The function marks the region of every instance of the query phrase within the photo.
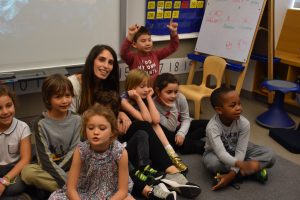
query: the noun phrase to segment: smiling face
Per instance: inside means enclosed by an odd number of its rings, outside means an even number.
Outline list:
[[[219,107],[218,105],[216,108],[216,110],[220,116],[220,118],[225,125],[229,125],[231,124],[233,120],[237,120],[239,119],[242,112],[242,108],[239,95],[238,95],[236,91],[230,91],[222,96],[223,104],[223,105]]]
[[[51,113],[56,114],[62,114],[62,115],[66,114],[70,105],[72,101],[72,95],[70,91],[68,90],[67,90],[62,94],[57,94],[53,95],[50,99],[51,111]]]
[[[12,100],[9,96],[5,95],[1,96],[0,97],[0,131],[4,131],[7,130],[10,126],[12,122],[13,118],[15,115],[15,109],[14,104]]]
[[[132,89],[135,89],[138,95],[143,99],[145,99],[147,96],[149,89],[148,85],[149,79],[150,78],[144,78],[143,81],[136,87]]]
[[[176,83],[168,83],[167,86],[160,91],[157,91],[158,96],[161,100],[161,102],[162,102],[167,106],[174,103],[175,102],[178,91],[179,85]]]
[[[109,146],[111,142],[111,141],[112,132],[111,125],[108,121],[104,116],[96,115],[92,115],[89,119],[86,125],[86,136],[93,150],[101,152],[105,151]]]
[[[106,79],[109,75],[111,72],[113,68],[114,60],[112,55],[109,51],[105,49],[95,58],[94,63],[94,72],[95,76],[102,80]]]
[[[152,51],[153,43],[152,38],[151,40],[151,35],[145,34],[143,34],[139,36],[136,42],[133,42],[133,47],[137,49],[139,51],[143,53],[147,53],[151,51]]]

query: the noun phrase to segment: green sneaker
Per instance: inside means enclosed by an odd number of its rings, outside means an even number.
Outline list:
[[[261,169],[259,172],[256,173],[256,180],[261,183],[265,183],[268,179],[268,174],[266,168]]]
[[[164,173],[156,170],[150,167],[152,166],[148,165],[143,169],[143,173],[144,175],[153,177],[154,181],[155,179],[156,181],[161,179],[162,177],[163,179]]]
[[[156,181],[152,176],[146,175],[142,172],[139,170],[137,170],[134,174],[137,178],[143,182],[147,182],[145,183],[150,186],[151,186],[152,184],[153,186]]]
[[[140,170],[138,170],[135,172],[135,176],[139,178],[138,179],[144,182],[147,181],[148,177],[149,176],[144,175]]]

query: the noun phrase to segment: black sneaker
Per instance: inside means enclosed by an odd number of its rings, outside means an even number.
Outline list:
[[[150,167],[152,166],[148,165],[143,169],[143,173],[144,175],[153,177],[153,179],[157,181],[158,180],[159,180],[163,177],[165,173],[158,171]]]
[[[162,183],[158,183],[160,184],[154,186],[153,189],[148,196],[149,199],[152,200],[176,200],[176,192],[174,191],[169,191],[167,187]]]
[[[189,198],[193,198],[197,196],[201,193],[201,189],[198,185],[188,182],[188,181],[184,175],[178,172],[179,173],[171,174],[166,174],[166,175],[162,180],[161,178],[161,182],[165,183],[168,187],[169,189],[174,190],[179,194],[182,196]]]
[[[153,185],[157,182],[156,181],[152,176],[146,175],[142,172],[139,170],[138,170],[134,173],[134,177],[135,175],[140,181],[145,182],[146,182],[147,185]]]

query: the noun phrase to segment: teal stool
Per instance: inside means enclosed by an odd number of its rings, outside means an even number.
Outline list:
[[[300,86],[297,84],[293,82],[281,80],[268,80],[263,82],[261,86],[269,90],[270,91],[275,91],[275,95],[274,100],[268,111],[265,112],[260,115],[256,118],[256,122],[260,125],[269,128],[283,128],[290,129],[295,127],[295,122],[292,120],[284,109],[284,95],[289,92],[300,92]]]

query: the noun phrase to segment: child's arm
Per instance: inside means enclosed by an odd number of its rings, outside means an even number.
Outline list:
[[[29,164],[29,163],[31,159],[31,146],[30,135],[22,139],[20,143],[20,159],[14,167],[6,174],[4,178],[9,179],[11,179],[6,181],[9,181],[14,180],[15,177],[20,174],[21,171],[25,165]]]
[[[121,158],[118,162],[118,190],[110,199],[110,200],[114,200],[125,199],[126,196],[127,198],[128,192],[129,173],[128,166],[128,155],[126,150],[124,147]]]
[[[166,26],[170,29],[171,35],[172,36],[176,36],[177,35],[178,23],[172,21],[174,20],[172,18],[170,21],[170,24]]]
[[[74,130],[73,137],[70,144],[69,151],[65,156],[63,160],[59,163],[59,166],[63,169],[67,169],[69,168],[72,161],[72,159],[73,153],[76,148],[77,145],[80,140],[81,123],[81,119],[78,115],[78,117],[77,122],[73,125],[75,126]],[[77,115],[75,115],[76,116],[77,118]]]
[[[130,51],[130,48],[132,44],[134,35],[135,35],[139,28],[139,26],[135,24],[136,25],[133,25],[129,26],[128,30],[128,34],[126,38],[123,42],[121,46],[121,50],[120,55],[123,60],[124,60],[127,65],[131,66],[133,62],[134,58],[134,54]]]
[[[236,148],[235,151],[235,157],[237,160],[244,161],[245,156],[249,140],[250,134],[250,124],[248,120],[241,120],[246,118],[243,118],[240,120],[241,122],[241,130],[242,130],[239,135]]]
[[[35,125],[34,129],[35,141],[36,148],[37,152],[36,152],[39,162],[44,170],[48,172],[55,180],[59,186],[59,187],[63,187],[65,185],[65,181],[67,176],[65,171],[54,162],[52,157],[51,156],[52,154],[49,149],[50,149],[44,136],[42,132],[43,128],[39,125],[40,119]]]
[[[131,42],[133,42],[133,39],[135,35],[138,31],[140,27],[140,26],[137,25],[137,24],[133,24],[135,25],[132,25],[128,27],[128,32],[127,39]]]
[[[179,43],[179,38],[177,32],[178,23],[172,22],[172,20],[171,20],[169,25],[167,25],[171,32],[170,42],[168,46],[157,50],[153,52],[155,53],[159,61],[167,57],[173,53],[178,49]]]
[[[126,112],[131,115],[134,119],[141,121],[148,121],[149,123],[153,123],[152,122],[151,116],[147,107],[140,96],[137,94],[135,90],[129,90],[128,93],[129,98],[133,99],[137,104],[140,110],[135,109],[129,102],[128,99],[122,98],[121,103],[121,108]]]
[[[159,124],[160,122],[160,114],[157,109],[152,98],[152,96],[154,93],[153,89],[150,86],[148,93],[147,97],[146,97],[148,104],[148,110],[149,110],[153,125],[154,124]]]
[[[218,127],[215,123],[214,125],[206,128],[206,131],[207,139],[211,145],[212,148],[214,152],[220,160],[222,162],[227,165],[234,167],[237,160],[237,159],[229,154],[225,148],[223,143],[221,139],[222,132],[222,128]]]
[[[77,147],[74,152],[71,167],[68,175],[67,184],[67,195],[70,200],[80,200],[80,197],[77,191],[78,177],[79,179],[81,167],[81,162],[80,153],[78,147]]]
[[[189,110],[188,103],[185,97],[180,93],[178,93],[176,99],[178,103],[177,109],[178,109],[180,117],[180,127],[176,134],[175,140],[176,144],[180,146],[183,144],[186,134],[187,134],[190,127],[191,121],[191,119],[189,115]]]

